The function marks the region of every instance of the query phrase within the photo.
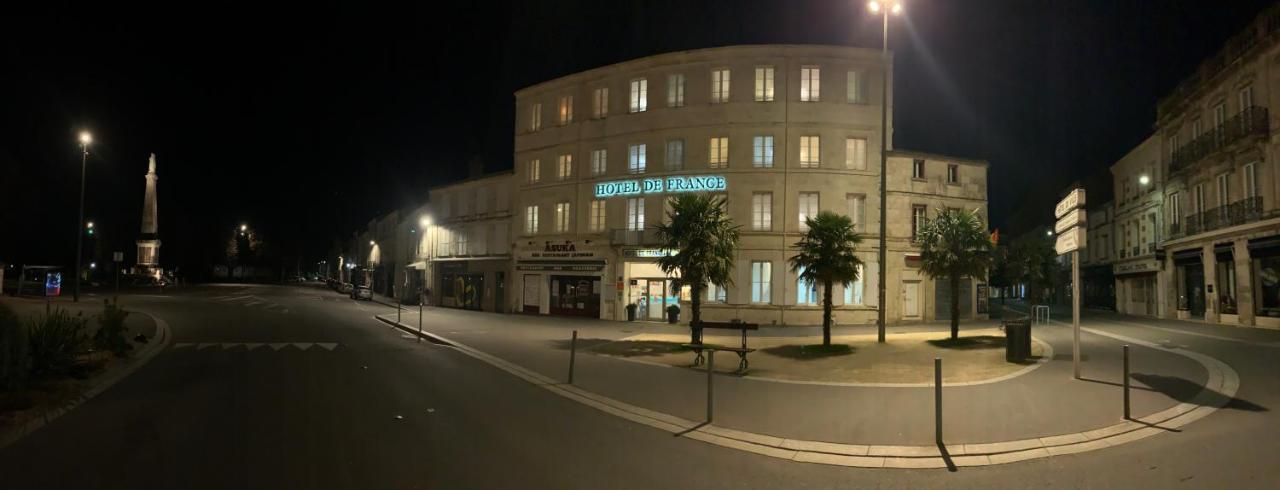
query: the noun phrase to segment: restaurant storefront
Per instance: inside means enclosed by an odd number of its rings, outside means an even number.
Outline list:
[[[579,243],[552,243],[548,242],[539,247],[518,251],[515,266],[519,286],[516,311],[528,314],[535,314],[600,318],[607,299],[605,273],[607,262],[601,250]]]

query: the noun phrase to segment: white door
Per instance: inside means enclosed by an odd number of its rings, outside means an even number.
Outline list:
[[[903,282],[902,294],[903,318],[920,318],[920,307],[919,303],[920,293],[920,282],[917,281]]]

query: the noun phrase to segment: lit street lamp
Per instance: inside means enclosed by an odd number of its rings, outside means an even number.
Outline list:
[[[885,343],[885,334],[887,302],[886,296],[887,260],[886,255],[887,241],[887,107],[889,90],[888,83],[888,19],[890,14],[901,14],[902,4],[899,0],[877,1],[873,0],[868,3],[869,10],[874,13],[880,13],[882,17],[882,106],[880,140],[881,165],[880,170],[880,212],[879,235],[878,266],[879,277],[878,282],[877,339],[879,343]]]
[[[1139,183],[1144,186],[1149,184],[1150,182],[1150,177],[1147,175],[1141,175],[1139,178]]]
[[[93,141],[90,133],[86,131],[82,131],[79,136],[79,140],[82,146],[82,164],[79,209],[79,216],[77,224],[77,242],[75,278],[73,293],[73,301],[78,302],[80,289],[83,242],[84,233],[79,230],[84,221],[85,172],[88,152],[87,147]],[[92,222],[87,227],[92,230]]]

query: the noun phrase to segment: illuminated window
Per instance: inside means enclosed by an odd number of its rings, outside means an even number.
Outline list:
[[[861,194],[846,194],[846,203],[848,215],[855,227],[855,231],[865,231],[865,195]]]
[[[798,272],[796,285],[797,293],[797,305],[816,305],[819,301],[817,286],[817,282],[810,282],[800,278],[805,273],[807,269],[802,269]]]
[[[592,175],[594,176],[605,175],[607,168],[607,149],[597,149],[592,151],[591,156],[591,163]]]
[[[805,66],[801,68],[801,101],[808,102],[820,101],[820,68],[816,66]]]
[[[555,210],[555,232],[560,233],[568,233],[571,228],[571,210],[569,202],[557,203]]]
[[[807,219],[817,216],[819,209],[819,194],[816,192],[800,192],[798,200],[798,211],[799,227],[801,231],[808,231]]]
[[[820,151],[821,145],[819,136],[800,136],[800,168],[817,168],[820,164]]]
[[[634,144],[629,146],[629,152],[628,171],[633,174],[644,173],[646,168],[646,144]]]
[[[540,181],[540,159],[534,159],[527,162],[527,169],[528,181],[531,183],[536,183]]]
[[[863,294],[864,290],[863,267],[861,264],[857,266],[857,278],[854,282],[844,284],[844,304],[849,305],[864,305]]]
[[[706,286],[706,302],[717,302],[721,303],[725,302],[727,297],[726,290],[723,286],[716,285],[709,283]]]
[[[751,291],[751,303],[766,304],[771,303],[771,267],[772,263],[767,261],[753,261],[751,264],[751,283],[752,287]]]
[[[541,128],[542,103],[536,103],[531,105],[530,120],[530,125],[529,127],[530,131],[539,131]]]
[[[684,106],[685,82],[685,76],[682,74],[670,74],[667,79],[667,105],[672,108]]]
[[[728,164],[728,137],[712,137],[709,141],[709,168],[725,168]]]
[[[539,211],[537,205],[531,205],[526,207],[525,218],[525,235],[537,235],[539,224],[538,226]]]
[[[752,229],[756,231],[770,231],[772,228],[772,193],[766,192],[758,192],[752,194]]]
[[[606,225],[606,201],[601,199],[591,201],[589,228],[591,232],[599,232],[604,230]]]
[[[632,231],[642,231],[645,226],[644,198],[629,198],[627,201],[627,230]]]
[[[845,148],[846,152],[845,158],[846,168],[858,170],[866,170],[866,140],[862,138],[846,138],[846,144]]]
[[[647,79],[635,79],[630,82],[630,100],[629,111],[632,113],[645,112],[647,109]]]
[[[774,68],[771,66],[757,66],[755,69],[755,83],[754,100],[758,102],[766,102],[774,100]]]
[[[573,96],[560,96],[558,112],[560,125],[565,125],[572,122],[573,118]]]
[[[774,140],[773,136],[755,136],[753,139],[753,166],[757,168],[770,168],[773,166],[774,154]]]
[[[712,69],[711,76],[711,103],[722,103],[729,101],[730,79],[730,70],[726,68]]]
[[[558,156],[557,173],[558,180],[564,180],[570,178],[572,174],[572,154],[563,154]]]
[[[600,119],[607,117],[608,113],[608,98],[609,92],[607,87],[602,87],[600,88],[596,88],[593,93],[593,114],[595,118]]]

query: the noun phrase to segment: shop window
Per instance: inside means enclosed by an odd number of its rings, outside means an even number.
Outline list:
[[[1275,317],[1280,317],[1280,254],[1273,249],[1265,256],[1255,257],[1253,261],[1253,276],[1256,287],[1255,294],[1256,313],[1260,316]]]

